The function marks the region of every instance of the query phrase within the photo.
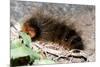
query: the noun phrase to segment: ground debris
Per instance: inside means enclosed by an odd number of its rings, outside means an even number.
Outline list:
[[[45,42],[42,42],[42,43],[38,41],[35,42],[33,42],[33,46],[35,46],[40,49],[44,52],[47,58],[52,60],[59,64],[60,64],[64,63],[62,64],[67,63],[76,63],[85,62],[89,61],[87,57],[89,56],[85,53],[85,51],[75,49],[71,50],[66,50],[62,47],[57,44],[55,44],[48,42],[49,43]],[[34,48],[33,47],[33,49],[34,49]]]

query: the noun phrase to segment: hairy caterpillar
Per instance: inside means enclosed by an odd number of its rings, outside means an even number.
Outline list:
[[[60,44],[65,46],[69,49],[79,49],[83,50],[84,49],[84,45],[83,44],[82,39],[78,33],[73,29],[70,27],[66,25],[64,21],[60,21],[54,17],[52,16],[47,15],[49,16],[45,15],[44,15],[40,13],[36,14],[36,15],[31,17],[27,20],[24,22],[22,29],[22,31],[28,33],[31,37],[33,41],[37,40],[42,41],[42,40],[44,41],[48,41]]]

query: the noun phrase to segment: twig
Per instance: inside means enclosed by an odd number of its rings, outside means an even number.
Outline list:
[[[61,51],[56,50],[48,48],[47,48],[36,43],[34,43],[34,45],[41,49],[43,51],[53,55],[57,57],[59,58],[57,59],[64,58],[68,59],[68,57],[79,58],[83,58],[86,62],[87,60],[87,58],[81,55],[79,54],[81,53],[73,53],[73,50],[69,51],[64,54],[63,55],[64,50],[63,52]]]

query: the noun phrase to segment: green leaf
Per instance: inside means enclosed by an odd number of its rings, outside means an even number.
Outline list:
[[[32,50],[31,47],[32,47],[31,43],[31,39],[30,36],[23,32],[20,32],[20,37],[21,35],[22,39],[16,39],[11,41],[11,58],[14,59],[22,57],[29,56],[30,58],[30,62],[34,60],[39,60],[41,56],[40,52],[39,54],[40,50],[36,48],[37,49]],[[23,44],[22,42],[23,39]],[[27,48],[27,46],[28,46],[28,47]]]
[[[11,49],[17,48],[21,46],[22,44],[20,39],[14,39],[16,40],[12,40],[11,43]]]
[[[29,48],[23,45],[22,46],[17,48],[11,49],[11,58],[14,58],[12,59],[25,56],[31,56],[33,53],[33,51]]]
[[[23,40],[23,44],[31,48],[32,48],[31,43],[31,37],[24,32],[20,32],[20,36],[21,36]]]
[[[34,64],[54,64],[56,63],[52,60],[46,59],[42,60],[35,60]]]
[[[40,59],[41,56],[42,55],[36,52],[33,52],[33,55],[31,55],[35,58],[33,59]]]

